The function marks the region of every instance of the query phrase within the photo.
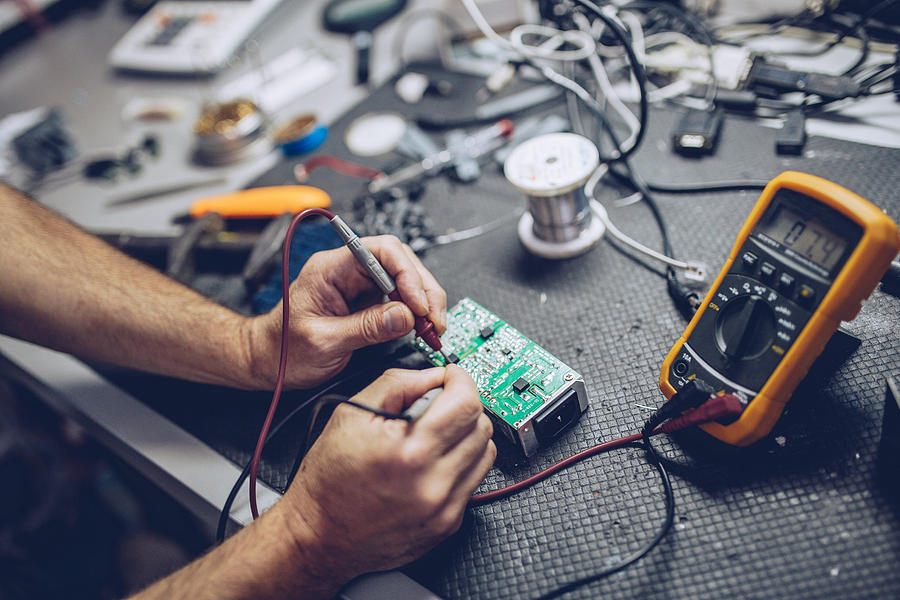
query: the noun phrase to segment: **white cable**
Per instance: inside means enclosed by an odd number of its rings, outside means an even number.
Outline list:
[[[594,54],[596,50],[594,39],[590,36],[575,30],[562,30],[535,24],[525,24],[515,27],[510,34],[510,44],[520,53],[538,58],[542,58],[563,61],[573,61],[582,60]],[[536,46],[524,43],[524,37],[529,35],[541,38],[546,38],[546,42]],[[566,43],[576,46],[576,50],[555,50]]]
[[[521,25],[514,29],[512,35],[512,40],[507,39],[496,32],[486,20],[474,0],[460,0],[464,7],[478,28],[485,37],[506,49],[510,49],[527,58],[556,60],[560,61],[581,60],[595,52],[595,45],[592,37],[577,31],[565,31],[538,25]],[[536,35],[548,38],[545,43],[536,46],[525,44],[522,40],[523,35]],[[564,43],[569,43],[576,46],[576,50],[555,50]],[[546,43],[551,40],[550,44]]]
[[[643,33],[643,28],[641,23],[637,16],[630,12],[623,11],[619,13],[616,13],[620,21],[632,34],[632,45],[639,62],[643,62],[646,56],[645,47],[645,39]]]
[[[674,268],[684,271],[692,279],[701,280],[705,278],[705,267],[699,263],[681,261],[673,258],[649,248],[620,231],[612,222],[605,207],[593,197],[597,185],[610,168],[604,163],[598,167],[585,184],[583,189],[585,196],[589,201],[594,216],[603,223],[608,233],[622,243],[642,254]]]
[[[624,148],[630,147],[636,139],[640,127],[640,123],[636,116],[623,103],[611,84],[604,66],[598,55],[594,54],[588,58],[588,62],[600,89],[609,104],[623,120],[629,129],[629,136],[620,146]],[[585,16],[576,12],[573,17],[577,26],[584,32],[590,32],[590,24]]]

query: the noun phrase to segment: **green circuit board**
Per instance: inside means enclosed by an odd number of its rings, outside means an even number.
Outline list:
[[[562,390],[569,387],[581,376],[557,358],[493,313],[469,298],[462,298],[448,313],[447,331],[441,337],[444,352],[471,376],[475,382],[483,405],[497,417],[515,429],[537,413]],[[446,361],[440,353],[432,351],[419,337],[411,343],[436,366],[446,366]]]

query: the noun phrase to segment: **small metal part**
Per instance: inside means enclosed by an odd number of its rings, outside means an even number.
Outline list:
[[[564,377],[565,381],[572,381],[575,379],[575,375],[573,373],[569,372],[570,373],[566,373]]]
[[[436,174],[450,165],[455,165],[457,177],[465,181],[473,180],[480,172],[477,159],[499,148],[508,140],[514,129],[512,122],[506,118],[470,134],[466,134],[461,131],[453,132],[448,138],[448,146],[438,152],[426,156],[419,161],[383,177],[373,180],[368,187],[369,193],[376,193],[398,185]]]
[[[267,119],[256,104],[246,99],[237,99],[232,101],[207,105],[194,125],[195,143],[193,158],[199,164],[215,166],[229,164],[265,154],[271,150],[273,142],[267,135]]]

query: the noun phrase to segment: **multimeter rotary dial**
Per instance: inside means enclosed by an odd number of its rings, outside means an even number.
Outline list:
[[[774,313],[768,302],[761,295],[749,294],[734,297],[722,306],[716,321],[716,342],[719,350],[729,358],[736,360],[756,358],[764,353],[773,343],[776,333],[776,321]]]

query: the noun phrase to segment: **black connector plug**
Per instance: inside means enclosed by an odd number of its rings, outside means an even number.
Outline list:
[[[689,110],[685,113],[674,129],[672,135],[673,150],[677,153],[689,156],[698,156],[712,153],[716,146],[723,121],[723,113],[719,108],[712,111]]]
[[[806,119],[803,110],[798,108],[787,113],[784,119],[782,127],[777,133],[775,147],[777,154],[787,154],[798,155],[802,153],[806,142],[806,138],[805,123]]]
[[[783,92],[803,92],[809,94],[815,94],[825,99],[835,100],[860,96],[862,90],[858,82],[848,76],[809,72],[795,71],[778,66],[762,63],[754,63],[748,81],[748,85],[755,88],[774,89]]]
[[[645,424],[641,433],[645,436],[649,436],[656,427],[668,420],[679,416],[687,410],[699,407],[715,394],[715,390],[703,381],[699,379],[693,379],[688,382],[654,413]]]
[[[746,112],[752,112],[756,110],[758,103],[758,96],[753,90],[740,90],[716,89],[714,100],[717,106],[727,110]]]

